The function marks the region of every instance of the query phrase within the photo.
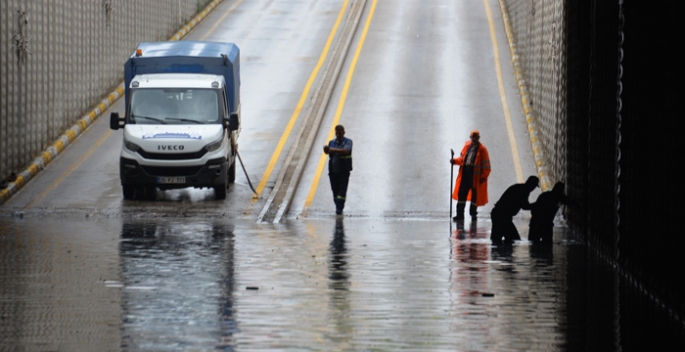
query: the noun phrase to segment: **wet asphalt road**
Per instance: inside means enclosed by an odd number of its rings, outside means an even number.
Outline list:
[[[0,218],[0,350],[53,351],[183,351],[225,350],[408,351],[639,351],[646,344],[657,350],[683,342],[682,330],[673,325],[637,291],[577,240],[558,227],[554,246],[537,248],[524,241],[510,247],[492,247],[488,239],[488,224],[476,224],[450,234],[445,223],[437,222],[332,219],[289,222],[281,226],[258,226],[248,221],[161,219],[93,219],[85,221],[52,217],[35,218]]]
[[[279,225],[255,223],[283,161],[283,154],[292,144],[293,135],[278,147],[344,2],[332,1],[224,1],[187,39],[237,42],[241,50],[243,117],[240,150],[253,184],[264,183],[260,198],[254,200],[245,175],[240,172],[225,201],[215,200],[211,190],[183,190],[158,192],[156,201],[123,201],[117,174],[121,135],[110,130],[104,117],[0,209],[0,350],[57,351],[305,350],[396,351],[512,351],[639,350],[642,341],[654,349],[684,342],[682,327],[674,327],[665,316],[582,243],[559,226],[552,247],[535,248],[525,241],[507,249],[490,246],[488,210],[508,185],[535,171],[496,1],[451,2],[378,1],[369,0],[315,145],[325,144],[328,129],[339,121],[355,143],[353,174],[344,217],[335,218],[325,171],[319,171],[321,151],[313,148],[286,221]],[[449,148],[458,152],[473,128],[480,129],[491,156],[490,204],[480,209],[479,221],[460,231],[448,223]],[[485,3],[491,7],[501,60],[502,80],[509,101],[502,106]],[[516,222],[523,236],[527,231],[527,213],[521,213]],[[510,110],[512,127],[506,128],[503,108]],[[111,110],[124,111],[121,100]]]

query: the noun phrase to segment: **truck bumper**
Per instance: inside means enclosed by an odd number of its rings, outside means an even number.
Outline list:
[[[172,189],[192,187],[198,188],[211,187],[227,183],[228,162],[226,158],[221,158],[209,160],[205,165],[194,166],[172,167],[140,165],[137,161],[125,158],[120,158],[120,177],[122,185],[143,186],[155,186],[161,189]],[[184,178],[183,182],[175,183],[161,183],[161,178],[173,178],[177,181],[180,178]]]

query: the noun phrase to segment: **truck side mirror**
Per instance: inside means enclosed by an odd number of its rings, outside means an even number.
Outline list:
[[[118,112],[112,112],[110,116],[110,128],[113,130],[117,130],[122,127],[121,122],[124,122],[124,119],[120,117]]]
[[[228,126],[229,130],[234,131],[238,129],[239,127],[239,121],[238,114],[236,113],[231,113],[229,118],[228,119]]]

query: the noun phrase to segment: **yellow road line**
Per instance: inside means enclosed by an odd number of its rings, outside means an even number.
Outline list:
[[[85,162],[94,151],[109,137],[113,130],[108,130],[86,153],[82,155],[76,163],[72,164],[72,166],[61,174],[55,181],[42,192],[28,203],[24,208],[25,209],[33,205],[36,201],[45,197],[49,193],[56,188],[72,173]]]
[[[232,12],[234,11],[237,6],[241,4],[243,0],[239,0],[231,6],[222,16],[200,39],[201,40],[205,40],[209,35],[215,31],[219,24],[221,24],[226,17]]]
[[[348,69],[344,86],[339,99],[335,115],[327,139],[327,141],[332,139],[335,132],[334,128],[339,123],[346,100],[347,95],[354,73],[355,68],[366,38],[367,33],[376,8],[377,0],[374,0],[369,13],[352,61]],[[305,213],[308,210],[312,203],[317,190],[318,186],[326,161],[327,155],[322,153],[307,197],[305,202],[304,209]]]
[[[533,154],[540,182],[541,190],[546,191],[552,188],[552,184],[549,177],[540,140],[537,137],[538,133],[538,129],[535,123],[535,113],[531,103],[529,103],[529,93],[523,70],[521,68],[521,60],[518,56],[516,47],[513,36],[513,31],[505,5],[503,0],[499,0],[500,8],[511,55],[514,72],[518,86],[522,106],[528,129],[530,141],[533,150]]]
[[[66,178],[85,162],[92,153],[109,137],[113,130],[109,130],[83,155],[82,155],[80,159],[68,169],[64,172],[49,186],[42,192],[27,204],[24,208],[28,208],[38,200],[43,198],[60,185]],[[240,0],[225,12],[219,21],[220,22],[242,2],[242,0]],[[98,106],[99,112],[104,113],[108,107],[106,104],[101,102]],[[218,22],[203,36],[203,39],[216,29]],[[107,97],[110,104],[117,100],[119,97]],[[209,8],[202,13],[203,18],[207,16],[209,12]],[[83,131],[88,126],[82,126]],[[76,136],[69,139],[74,140]],[[219,2],[215,1],[213,5],[214,5]],[[198,24],[193,23],[193,27]],[[58,148],[61,152],[63,148]],[[119,96],[124,95],[121,92]]]
[[[502,106],[503,106],[504,113],[508,134],[510,144],[515,168],[516,176],[519,183],[523,182],[523,175],[518,150],[509,109],[503,84],[497,38],[491,11],[488,0],[483,0],[489,24],[490,31],[494,52],[497,77]]]
[[[322,53],[315,67],[310,76],[308,81],[288,124],[285,129],[265,171],[260,180],[255,193],[252,198],[252,203],[256,202],[266,185],[274,168],[276,163],[279,159],[285,145],[305,103],[315,79],[328,54],[331,45],[347,7],[349,0],[345,0],[340,11],[337,19],[330,33]]]
[[[124,83],[121,83],[114,91],[110,92],[106,99],[97,104],[95,108],[79,119],[72,127],[59,137],[57,141],[47,150],[43,151],[41,158],[42,162],[36,164],[36,160],[17,176],[17,180],[10,183],[6,189],[0,190],[0,204],[2,204],[10,198],[41,170],[57,156],[61,153],[65,145],[65,138],[69,145],[75,138],[84,133],[86,129],[117,101],[124,95]],[[169,39],[173,41],[182,39],[188,32],[205,18],[222,0],[213,0],[203,11],[194,18],[191,22]],[[228,10],[233,10],[237,3]]]

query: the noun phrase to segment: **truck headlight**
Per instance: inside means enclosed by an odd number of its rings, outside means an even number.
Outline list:
[[[212,152],[218,150],[222,146],[224,138],[222,137],[216,141],[209,144],[204,147],[207,152]]]
[[[125,139],[124,140],[124,147],[129,150],[133,152],[137,152],[140,148],[140,146]]]

